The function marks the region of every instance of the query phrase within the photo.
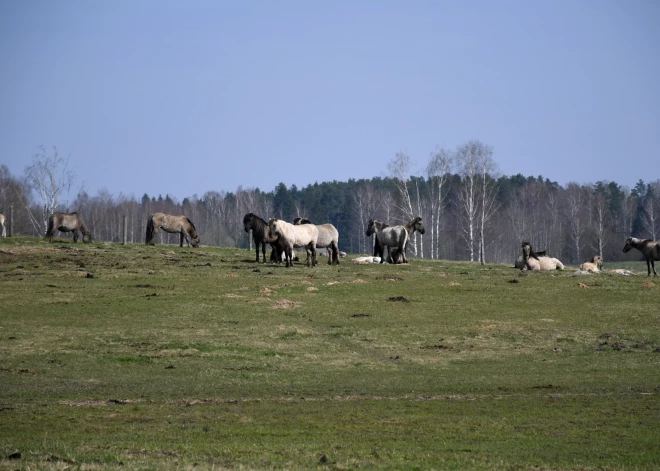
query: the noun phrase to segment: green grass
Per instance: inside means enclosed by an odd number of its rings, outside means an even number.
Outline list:
[[[645,263],[631,264],[638,276],[606,274],[572,277],[572,271],[519,275],[519,271],[502,265],[413,260],[409,265],[354,265],[344,260],[339,267],[291,268],[253,263],[254,254],[245,250],[138,245],[47,243],[27,237],[0,241],[0,469],[522,469],[660,469],[660,280],[645,277]]]

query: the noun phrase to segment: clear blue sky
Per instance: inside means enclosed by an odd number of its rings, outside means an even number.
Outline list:
[[[436,146],[453,148],[474,138],[494,147],[494,158],[504,174],[542,175],[560,183],[611,180],[631,187],[640,178],[649,181],[660,178],[660,0],[448,1],[282,1],[176,1],[0,0],[0,163],[7,164],[14,176],[22,175],[38,145],[55,146],[69,158],[78,180],[92,195],[105,186],[113,195],[171,194],[179,199],[210,190],[234,191],[239,185],[270,191],[280,182],[301,187],[310,183],[387,175],[387,163],[399,150],[411,155],[419,175]]]

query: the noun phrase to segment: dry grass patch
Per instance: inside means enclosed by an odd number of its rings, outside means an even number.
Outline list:
[[[273,310],[290,309],[292,309],[296,307],[298,307],[302,304],[300,302],[296,302],[285,299],[281,299],[276,301],[274,301],[276,302],[269,307],[269,308]]]

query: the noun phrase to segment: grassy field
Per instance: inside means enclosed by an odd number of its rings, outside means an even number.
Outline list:
[[[519,275],[519,271],[503,265],[414,260],[408,265],[354,265],[345,261],[338,267],[292,268],[254,263],[254,253],[246,250],[142,245],[47,243],[27,237],[0,241],[0,469],[507,469],[660,469],[660,279],[647,278],[645,263],[630,264],[640,275],[627,277],[611,274],[571,277],[572,271]]]

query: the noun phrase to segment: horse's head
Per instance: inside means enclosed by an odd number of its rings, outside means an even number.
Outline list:
[[[603,267],[603,261],[600,256],[595,256],[593,259],[593,264],[594,262],[600,271]]]
[[[366,233],[366,236],[370,236],[376,232],[377,232],[377,228],[376,225],[377,221],[373,219],[370,219],[368,225]]]
[[[531,244],[528,242],[522,242],[522,245],[521,245],[523,253],[523,259],[525,260],[529,259],[531,252]]]
[[[634,246],[633,245],[633,238],[631,237],[626,240],[626,243],[623,249],[623,252],[626,253],[630,251]]]
[[[425,229],[421,217],[416,217],[414,221],[414,229],[417,230],[420,234],[424,234],[425,233]]]
[[[91,233],[88,232],[87,234],[83,234],[83,243],[91,243],[92,241],[92,237]]]
[[[244,216],[243,223],[245,232],[249,232],[252,228],[252,222],[254,214],[253,213],[249,213]]]

